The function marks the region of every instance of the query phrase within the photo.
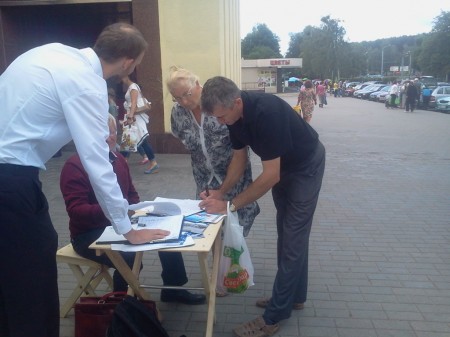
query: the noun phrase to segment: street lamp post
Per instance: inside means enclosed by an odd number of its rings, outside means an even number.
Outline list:
[[[406,56],[409,56],[409,65],[408,69],[409,73],[409,78],[411,78],[411,63],[412,59],[411,58],[411,53],[412,55],[411,51],[408,51],[406,54]]]
[[[383,47],[382,46],[381,59],[381,66],[380,75],[383,76],[384,68],[384,50],[385,48],[390,46],[391,45],[387,45]]]
[[[366,72],[367,76],[370,74],[369,69],[369,58],[367,55],[366,62]]]
[[[401,76],[402,81],[403,79],[404,63],[404,58],[405,54],[402,54],[401,59],[401,68],[400,70]]]

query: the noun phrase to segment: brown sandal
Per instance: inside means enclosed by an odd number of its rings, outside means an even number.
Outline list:
[[[256,306],[261,308],[265,308],[267,307],[269,303],[271,298],[264,298],[256,301]],[[303,310],[304,308],[304,303],[293,303],[293,310]]]
[[[259,316],[255,319],[247,322],[233,329],[234,337],[269,337],[273,335],[277,332],[279,328],[279,324],[267,325],[262,317],[263,316]]]

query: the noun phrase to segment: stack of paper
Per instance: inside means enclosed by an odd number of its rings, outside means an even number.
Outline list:
[[[124,236],[116,233],[112,226],[108,226],[97,240],[97,244],[111,244],[111,250],[132,251],[140,251],[194,245],[195,243],[191,236],[186,233],[182,233],[182,230],[189,231],[194,235],[202,233],[209,223],[214,223],[219,221],[226,215],[216,214],[209,214],[201,210],[199,207],[200,200],[182,199],[171,199],[158,197],[153,201],[146,201],[135,204],[129,206],[129,210],[136,211],[132,218],[136,224],[132,226],[135,230],[146,229],[164,229],[171,233],[163,239],[139,245],[132,245],[126,240]],[[187,229],[183,229],[183,222],[185,227]]]
[[[155,217],[150,216],[146,217],[140,217],[138,226],[133,226],[134,230],[147,229],[162,229],[166,230],[171,233],[163,239],[153,241],[148,243],[153,243],[157,242],[160,243],[164,242],[177,241],[181,235],[181,231],[183,222],[183,215],[175,215],[177,216]],[[120,235],[115,232],[112,226],[108,226],[97,240],[97,244],[127,243],[127,241],[123,235]]]

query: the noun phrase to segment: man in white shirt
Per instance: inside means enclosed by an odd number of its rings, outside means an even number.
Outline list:
[[[59,337],[59,305],[56,262],[57,236],[49,216],[47,200],[42,192],[38,169],[45,169],[45,163],[64,145],[73,140],[84,167],[88,174],[99,204],[116,231],[135,244],[165,237],[169,233],[158,230],[136,231],[132,229],[127,213],[128,205],[122,194],[108,157],[109,150],[106,140],[109,135],[108,124],[108,104],[106,79],[116,76],[121,77],[131,73],[142,60],[148,44],[136,28],[128,24],[118,23],[106,27],[99,36],[93,48],[77,49],[56,43],[46,45],[32,49],[16,58],[0,77],[0,216],[1,220],[0,251],[0,337]]]

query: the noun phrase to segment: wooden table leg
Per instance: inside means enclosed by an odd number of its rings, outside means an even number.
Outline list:
[[[149,295],[144,289],[140,287],[139,277],[140,265],[142,261],[143,252],[136,253],[135,262],[134,260],[133,270],[129,268],[129,267],[124,260],[119,251],[105,250],[106,254],[112,262],[117,270],[118,270],[129,286],[129,294],[134,295],[141,299],[150,299]],[[136,273],[134,266],[138,265]]]
[[[136,252],[136,253],[132,269],[132,273],[139,279],[140,271],[140,267],[142,263],[143,256],[143,252],[142,251],[140,252]],[[132,296],[134,295],[134,291],[132,287],[130,286],[127,291],[128,295]],[[140,283],[139,281],[139,285],[140,287]]]
[[[219,268],[219,264],[221,252],[222,242],[221,233],[219,232],[214,243],[213,248],[213,257],[211,274],[209,276],[208,269],[208,265],[207,261],[208,253],[198,253],[199,263],[202,275],[203,283],[205,288],[205,292],[208,300],[208,309],[206,331],[205,337],[212,337],[213,331],[213,326],[215,322],[216,288]]]

